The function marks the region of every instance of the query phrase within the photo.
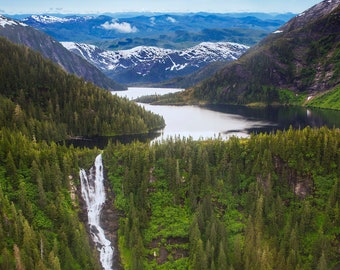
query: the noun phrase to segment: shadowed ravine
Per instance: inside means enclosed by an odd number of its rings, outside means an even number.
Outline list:
[[[80,170],[81,189],[81,193],[84,200],[86,204],[88,223],[90,234],[94,243],[96,247],[99,252],[101,264],[104,270],[110,270],[114,269],[113,264],[114,248],[110,240],[106,238],[104,230],[101,226],[100,217],[101,217],[101,213],[106,201],[106,195],[104,183],[104,172],[102,160],[102,156],[98,155],[95,160],[94,165],[90,169],[88,173],[83,169]]]

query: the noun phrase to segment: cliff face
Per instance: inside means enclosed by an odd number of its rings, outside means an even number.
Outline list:
[[[217,102],[232,102],[241,103],[246,99],[250,99],[258,94],[257,90],[265,88],[270,89],[288,89],[296,93],[301,92],[321,92],[331,89],[340,83],[340,0],[328,0],[320,3],[295,17],[252,48],[237,61],[230,64],[211,78],[194,88],[194,94],[197,98]]]

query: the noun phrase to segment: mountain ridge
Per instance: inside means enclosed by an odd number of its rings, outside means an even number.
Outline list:
[[[113,49],[129,49],[137,45],[126,41],[132,39],[141,39],[140,44],[159,46],[162,41],[165,48],[179,48],[189,41],[189,46],[195,45],[203,41],[230,41],[242,43],[248,42],[247,45],[252,45],[259,41],[261,37],[273,31],[282,25],[286,20],[284,15],[282,18],[274,16],[261,16],[258,14],[245,14],[237,16],[233,14],[195,13],[173,14],[137,14],[133,17],[116,15],[74,16],[59,17],[48,15],[35,15],[22,19],[23,22],[32,26],[52,36],[59,41],[68,41],[82,43],[92,43],[104,48],[104,45]]]
[[[110,51],[106,51],[92,45],[70,42],[62,42],[61,44],[78,55],[83,57],[88,61],[100,69],[111,78],[118,82],[126,84],[137,83],[157,83],[180,76],[188,75],[213,62],[226,62],[233,61],[240,57],[249,47],[245,45],[228,42],[220,42],[216,43],[208,42],[203,42],[191,48],[184,50],[174,50],[148,46],[139,46],[129,50]]]

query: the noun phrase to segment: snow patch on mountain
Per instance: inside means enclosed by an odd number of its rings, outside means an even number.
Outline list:
[[[115,79],[118,74],[129,73],[129,77],[137,76],[145,78],[149,75],[153,81],[157,76],[161,81],[161,77],[174,77],[189,74],[196,70],[207,65],[212,62],[219,61],[227,62],[238,59],[249,47],[245,45],[228,42],[203,42],[191,48],[183,50],[175,50],[149,46],[140,46],[127,50],[109,51],[111,50],[103,50],[96,46],[82,43],[66,42],[62,42],[62,45],[69,50],[81,56],[94,65],[105,72],[111,74]]]
[[[63,17],[59,17],[47,15],[32,15],[32,16],[25,18],[21,21],[27,22],[32,21],[43,24],[47,24],[64,23],[81,21],[88,20],[94,18],[93,16],[87,16],[79,17],[81,16]]]
[[[7,18],[1,15],[0,16],[0,26],[5,27],[8,25],[16,26],[17,25],[25,26],[25,27],[29,25]]]
[[[127,66],[121,64],[124,62],[130,61],[130,66],[134,66],[143,63],[164,62],[169,59],[172,64],[169,68],[173,70],[183,69],[193,61],[209,62],[218,61],[230,61],[235,60],[241,56],[249,47],[241,44],[226,42],[219,42],[215,43],[211,42],[204,42],[191,48],[183,50],[174,50],[148,46],[140,46],[127,50],[109,51],[111,50],[102,50],[96,46],[82,43],[66,42],[61,42],[64,47],[71,51],[75,52],[102,69],[113,70],[121,67],[126,68]],[[177,58],[180,57],[180,63],[176,63],[175,57]],[[186,61],[183,63],[183,59]]]

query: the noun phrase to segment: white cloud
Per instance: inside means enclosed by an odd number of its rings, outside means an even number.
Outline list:
[[[150,20],[151,25],[155,25],[156,24],[155,20],[156,22],[156,18],[155,17],[151,17]]]
[[[167,21],[171,22],[172,23],[178,22],[175,20],[177,19],[175,19],[172,17],[167,17]]]
[[[138,30],[135,26],[131,26],[131,24],[126,22],[122,22],[120,23],[117,21],[113,19],[112,22],[105,22],[105,23],[101,25],[101,27],[107,30],[115,30],[121,33],[134,33],[138,31]]]

